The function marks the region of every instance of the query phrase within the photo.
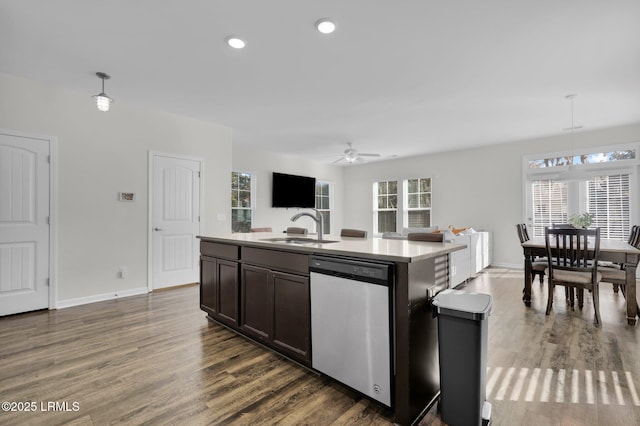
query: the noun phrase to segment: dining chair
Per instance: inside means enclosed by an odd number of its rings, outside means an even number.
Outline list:
[[[614,264],[612,265],[608,266],[599,265],[598,270],[602,275],[602,281],[614,284],[614,292],[617,292],[615,288],[621,288],[624,297],[626,298],[626,272],[624,264]],[[634,225],[631,230],[630,237],[629,235],[628,243],[636,248],[640,249],[640,226]]]
[[[552,228],[557,229],[575,229],[575,226],[569,223],[553,223],[552,226]]]
[[[253,232],[272,232],[272,228],[270,227],[258,227],[256,228],[251,228],[250,231]]]
[[[410,241],[415,241],[436,242],[443,242],[444,238],[444,234],[440,233],[409,233],[406,238]]]
[[[548,265],[546,259],[532,259],[532,266],[531,270],[532,278],[532,282],[535,281],[535,276],[538,275],[540,283],[543,284],[544,281],[545,271]],[[529,235],[527,229],[526,224],[522,223],[520,224],[516,224],[517,233],[521,243],[523,243],[529,240]]]
[[[288,234],[301,235],[307,235],[308,231],[307,228],[295,227],[288,227],[286,230],[287,235]]]
[[[591,291],[595,315],[595,324],[600,325],[599,296],[599,284],[603,276],[598,270],[598,260],[600,248],[600,229],[583,229],[551,228],[545,227],[545,241],[548,263],[547,273],[548,277],[548,297],[546,315],[550,314],[553,305],[554,289],[557,284],[577,291],[579,308],[583,309],[584,289]]]
[[[367,231],[365,230],[351,229],[342,228],[340,236],[343,237],[366,238],[367,238]]]

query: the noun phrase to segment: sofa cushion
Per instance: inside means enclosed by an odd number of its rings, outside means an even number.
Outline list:
[[[404,227],[402,230],[402,235],[406,237],[409,233],[432,233],[437,230],[438,230],[438,226],[433,226],[429,227]]]

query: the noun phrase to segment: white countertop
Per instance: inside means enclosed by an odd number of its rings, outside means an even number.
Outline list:
[[[220,236],[198,236],[201,240],[215,242],[226,243],[294,252],[316,253],[347,256],[407,263],[414,262],[445,254],[466,248],[466,244],[426,242],[376,238],[366,238],[366,239],[325,235],[323,240],[332,240],[338,242],[328,243],[321,243],[313,242],[298,244],[270,241],[264,239],[294,237],[304,237],[296,235],[289,235],[282,233],[271,233],[257,232],[255,233],[237,233]],[[309,234],[305,238],[316,239],[316,235]]]

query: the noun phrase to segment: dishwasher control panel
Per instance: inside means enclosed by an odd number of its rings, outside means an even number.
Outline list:
[[[348,278],[356,280],[374,283],[385,285],[389,285],[392,280],[393,263],[378,263],[349,258],[337,258],[318,256],[310,256],[310,271],[315,272]]]

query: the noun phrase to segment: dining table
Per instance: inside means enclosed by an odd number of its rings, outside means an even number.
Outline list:
[[[639,315],[636,294],[636,271],[637,265],[640,259],[640,250],[624,241],[607,239],[601,239],[598,261],[607,261],[623,265],[625,272],[625,279],[626,313],[628,325],[636,325],[636,319]],[[521,243],[523,249],[525,266],[523,298],[524,305],[531,307],[532,267],[532,262],[535,257],[539,256],[546,257],[547,253],[545,241],[545,237],[535,237],[525,242]]]

